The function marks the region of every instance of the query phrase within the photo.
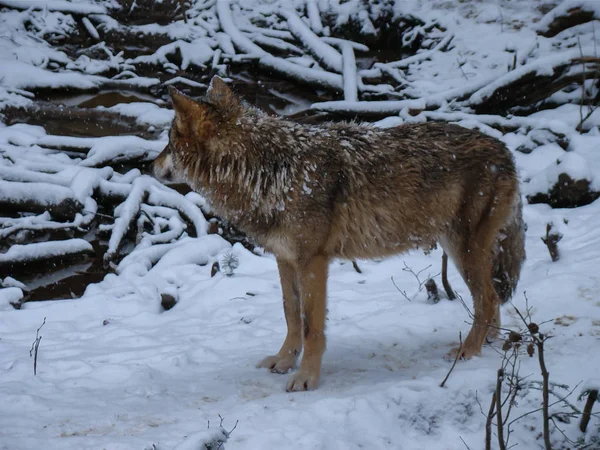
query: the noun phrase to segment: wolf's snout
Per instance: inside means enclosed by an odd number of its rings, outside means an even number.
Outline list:
[[[174,168],[171,154],[164,151],[154,160],[152,166],[152,170],[154,177],[162,181],[172,181],[173,177]]]
[[[155,178],[159,179],[161,181],[171,181],[172,177],[172,172],[168,168],[164,168],[159,165],[160,164],[153,163],[152,170]]]

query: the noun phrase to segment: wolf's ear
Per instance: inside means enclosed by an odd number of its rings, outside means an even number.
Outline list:
[[[216,74],[211,80],[208,88],[207,93],[210,96],[218,97],[219,96],[223,96],[234,95],[230,88],[227,85],[223,79]]]
[[[211,81],[207,92],[207,96],[211,101],[221,112],[225,119],[234,119],[242,112],[243,108],[239,99],[221,77],[215,75]]]
[[[198,105],[194,100],[182,93],[173,86],[169,86],[168,91],[171,97],[175,111],[179,115],[187,116],[187,115],[191,114]]]
[[[206,139],[212,137],[215,133],[217,122],[214,112],[211,112],[211,107],[205,104],[199,103],[182,93],[175,88],[170,86],[168,90],[172,100],[175,112],[175,117],[174,126],[184,136]]]

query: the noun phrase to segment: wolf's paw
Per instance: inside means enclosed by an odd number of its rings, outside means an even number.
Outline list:
[[[261,368],[267,368],[273,373],[285,374],[292,370],[296,367],[296,363],[297,357],[292,355],[284,357],[280,357],[279,355],[273,355],[265,358],[258,363],[256,367]]]
[[[300,370],[296,373],[290,376],[286,388],[286,392],[292,392],[312,390],[316,389],[318,385],[319,381],[319,374],[315,374]]]
[[[462,348],[459,346],[454,347],[446,354],[444,358],[449,361],[453,361],[457,358],[457,354],[460,350],[460,353],[457,359],[466,360],[470,360],[473,356],[477,356],[481,354],[481,350],[474,349],[463,345]]]
[[[492,343],[500,338],[500,330],[501,329],[497,328],[490,327],[486,337],[486,341],[487,345]]]

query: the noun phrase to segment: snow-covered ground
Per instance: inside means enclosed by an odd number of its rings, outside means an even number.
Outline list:
[[[349,262],[333,262],[328,287],[327,345],[320,388],[312,393],[284,393],[286,377],[253,367],[262,358],[277,351],[286,332],[276,263],[270,255],[259,256],[216,235],[207,235],[207,224],[198,207],[204,200],[194,193],[182,196],[135,170],[122,175],[109,167],[125,155],[151,160],[166,143],[165,133],[157,142],[130,136],[91,138],[53,136],[40,127],[22,124],[8,126],[0,121],[0,200],[34,198],[51,205],[67,200],[83,206],[72,222],[57,224],[46,212],[22,219],[0,218],[0,240],[26,229],[88,226],[98,208],[96,195],[121,198],[109,243],[108,260],[119,250],[129,223],[151,216],[155,230],[141,234],[137,247],[102,282],[89,286],[81,299],[24,303],[19,311],[12,308],[26,287],[3,272],[0,302],[0,449],[204,449],[230,434],[222,449],[352,449],[451,450],[484,448],[486,415],[502,361],[501,340],[485,347],[482,356],[458,363],[444,388],[439,386],[452,365],[442,357],[470,327],[468,314],[460,301],[432,303],[405,265],[433,276],[440,271],[441,249],[426,255],[416,252],[382,261],[357,261],[363,273],[357,273]],[[339,86],[345,93],[339,102],[316,105],[316,109],[383,110],[391,112],[378,126],[428,119],[445,120],[480,129],[503,140],[516,156],[524,196],[549,191],[563,171],[600,192],[600,110],[591,114],[581,132],[575,130],[581,119],[579,104],[567,104],[523,117],[476,115],[471,108],[490,95],[494,80],[517,76],[519,70],[550,71],[558,53],[592,51],[600,44],[598,21],[577,26],[557,38],[545,38],[535,33],[554,17],[538,8],[555,2],[531,1],[474,2],[396,1],[396,14],[411,13],[442,26],[430,36],[433,48],[453,42],[450,50],[357,71],[346,44],[313,38],[327,33],[316,14],[328,4],[341,20],[354,15],[369,27],[359,1],[307,0],[306,20],[298,18],[300,1],[291,2],[271,30],[270,45],[284,45],[281,36],[300,36],[325,69],[312,65],[306,55],[291,61],[260,52],[264,38],[245,17],[260,13],[268,15],[282,2],[218,2],[195,2],[188,15],[197,19],[164,26],[175,43],[146,58],[172,65],[165,57],[179,47],[181,65],[206,64],[221,70],[219,58],[240,51],[259,59],[261,66],[310,78],[317,84]],[[581,410],[584,402],[576,399],[584,387],[600,385],[600,235],[600,201],[573,209],[552,209],[545,204],[525,205],[527,259],[513,304],[524,312],[526,291],[533,318],[550,337],[546,344],[546,361],[552,382],[567,384],[575,390],[568,400]],[[36,87],[61,86],[77,89],[106,85],[106,67],[127,71],[140,62],[112,54],[108,60],[73,59],[39,38],[75,24],[66,9],[111,27],[104,10],[116,1],[16,1],[0,2],[25,11],[7,10],[0,13],[0,106],[31,104]],[[370,71],[388,71],[405,80],[401,93],[382,85],[369,85],[385,93],[396,92],[401,100],[376,104],[356,101],[365,91]],[[515,421],[509,442],[523,449],[543,448],[541,412]],[[173,115],[151,102],[111,107],[149,127],[166,128]],[[588,449],[600,449],[600,418],[594,415],[585,436],[578,429],[578,420],[556,424],[571,439],[588,443]],[[13,248],[3,256],[88,250],[80,239],[48,247]],[[540,407],[541,393],[529,385],[517,395],[512,418]],[[559,243],[560,259],[553,263],[541,238],[549,222],[564,236]],[[211,273],[211,265],[233,253],[240,261],[232,276]],[[537,358],[521,357],[520,376],[541,380]],[[502,308],[503,325],[514,330],[523,327],[512,305]],[[469,291],[451,265],[449,276],[452,285],[470,306]],[[597,1],[567,1],[556,10],[583,5],[600,17]],[[131,75],[121,81],[136,86],[155,86],[159,80]],[[37,358],[37,376],[33,375],[32,343],[43,320]],[[176,297],[177,305],[166,312],[161,306],[162,293]],[[554,448],[568,448],[565,438],[553,425]],[[459,92],[471,93],[459,107],[447,102]],[[90,149],[86,155],[57,152],[60,147]],[[568,102],[569,92],[555,93],[558,103]],[[530,67],[506,72],[513,61]],[[568,143],[566,151],[555,141],[558,135]],[[189,238],[186,220],[199,237]],[[46,3],[47,10],[24,9]],[[534,150],[529,153],[515,151],[522,145]],[[555,404],[550,412],[565,410],[563,404]]]

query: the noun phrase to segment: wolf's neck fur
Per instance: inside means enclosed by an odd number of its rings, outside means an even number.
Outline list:
[[[260,221],[262,226],[276,224],[279,214],[295,194],[293,188],[299,167],[303,167],[309,177],[309,163],[298,165],[298,161],[294,161],[301,154],[301,149],[294,140],[294,123],[272,118],[250,110],[239,118],[234,129],[225,130],[204,149],[199,150],[199,157],[188,175],[189,180],[195,189],[203,192],[217,213],[244,227]]]

